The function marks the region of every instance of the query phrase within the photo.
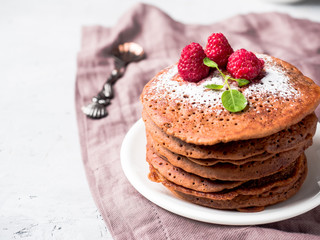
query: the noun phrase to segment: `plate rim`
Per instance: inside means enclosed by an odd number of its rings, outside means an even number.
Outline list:
[[[174,196],[161,184],[151,182],[145,173],[146,181],[149,181],[147,185],[155,185],[154,189],[150,189],[141,181],[139,181],[139,177],[127,164],[132,158],[132,154],[128,155],[129,154],[127,150],[129,149],[132,141],[143,131],[144,139],[144,144],[146,141],[144,123],[141,118],[135,122],[125,136],[122,143],[120,151],[120,156],[122,169],[131,185],[141,194],[147,199],[162,208],[173,213],[187,218],[207,223],[229,225],[239,225],[237,226],[265,224],[289,219],[307,212],[320,205],[320,187],[317,194],[307,200],[301,201],[286,207],[286,212],[281,207],[281,215],[278,208],[272,209],[272,206],[263,211],[250,213],[225,210],[214,209],[197,205],[178,198]],[[211,213],[198,216],[199,209]],[[318,122],[316,135],[320,135],[320,123]],[[157,193],[158,186],[162,187],[161,192]],[[159,200],[159,195],[165,198],[165,202],[163,199]],[[165,204],[170,200],[172,204]],[[189,206],[186,211],[185,206]],[[212,218],[212,214],[217,217]],[[157,194],[149,194],[153,192]],[[274,206],[280,204],[280,203],[273,205]],[[145,153],[145,146],[143,152]]]

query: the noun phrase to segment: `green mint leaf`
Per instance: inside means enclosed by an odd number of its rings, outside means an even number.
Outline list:
[[[216,90],[222,89],[224,86],[224,85],[210,84],[209,84],[205,86],[206,88]]]
[[[207,57],[206,56],[203,60],[203,62],[206,66],[214,68],[218,68],[218,65],[213,61]]]
[[[247,101],[243,94],[237,90],[233,89],[228,90],[224,91],[221,97],[222,102],[223,106],[229,111],[232,112],[238,112],[244,109],[247,105]]]
[[[231,79],[237,81],[239,86],[241,87],[242,86],[246,85],[250,83],[251,82],[246,79]]]

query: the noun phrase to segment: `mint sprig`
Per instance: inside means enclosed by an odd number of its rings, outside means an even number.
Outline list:
[[[224,86],[224,85],[210,84],[208,85],[207,85],[204,87],[214,90],[219,90],[223,88]]]
[[[216,68],[224,79],[224,81],[223,85],[213,84],[206,85],[205,87],[209,89],[215,90],[219,90],[223,88],[226,84],[228,90],[226,90],[222,93],[221,100],[224,107],[226,109],[231,112],[239,112],[243,110],[247,105],[247,101],[244,95],[239,91],[235,89],[231,89],[228,80],[233,80],[237,82],[239,87],[245,86],[246,85],[250,83],[251,82],[245,79],[235,79],[228,75],[226,75],[221,71],[216,63],[207,57],[203,59],[203,63],[207,66],[209,67]]]
[[[223,105],[228,111],[233,112],[238,112],[244,109],[247,105],[247,101],[243,94],[237,90],[235,89],[230,89],[223,92],[221,98]]]
[[[241,87],[246,85],[250,83],[251,82],[246,79],[239,79],[229,78],[232,80],[237,81],[238,85]]]

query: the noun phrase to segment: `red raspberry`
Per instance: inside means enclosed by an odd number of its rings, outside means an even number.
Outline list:
[[[233,53],[233,50],[225,36],[221,33],[213,33],[212,35],[208,37],[208,41],[205,50],[205,52],[208,58],[209,58],[218,64],[219,67],[222,68],[226,66],[228,61],[229,56]]]
[[[264,66],[264,61],[261,59],[257,58],[255,54],[251,52],[244,49],[240,49],[236,51],[229,57],[227,67],[228,72],[235,78],[243,78],[249,80],[251,80],[255,78],[259,75],[262,70]]]
[[[186,81],[193,82],[197,82],[204,78],[208,75],[209,71],[209,67],[203,64],[203,60],[206,56],[203,49],[200,44],[196,43],[192,43],[184,47],[184,48],[181,53],[181,56],[178,63],[178,70],[182,78]]]

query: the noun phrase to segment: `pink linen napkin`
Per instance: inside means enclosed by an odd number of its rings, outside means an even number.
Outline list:
[[[114,239],[268,239],[320,239],[320,206],[302,215],[291,219],[270,224],[251,226],[227,226],[203,223],[185,218],[169,212],[148,201],[133,188],[126,178],[122,170],[120,162],[120,147],[123,139],[128,130],[141,116],[141,105],[139,101],[139,96],[144,85],[161,69],[178,61],[180,53],[183,47],[193,41],[198,42],[204,47],[208,36],[214,32],[222,32],[226,35],[234,49],[243,48],[256,52],[266,53],[287,61],[295,65],[305,74],[320,84],[320,24],[306,20],[295,19],[287,15],[276,13],[252,14],[236,16],[227,20],[209,25],[187,25],[175,21],[160,10],[150,5],[138,4],[125,14],[113,28],[107,28],[100,26],[83,27],[82,44],[78,59],[78,68],[76,80],[76,107],[83,161],[92,195]],[[147,53],[147,59],[129,65],[125,74],[115,85],[115,97],[108,109],[109,117],[99,120],[93,120],[86,118],[81,109],[100,89],[113,67],[113,61],[109,54],[113,45],[127,41],[133,41],[142,45]],[[319,107],[316,114],[320,116]]]

